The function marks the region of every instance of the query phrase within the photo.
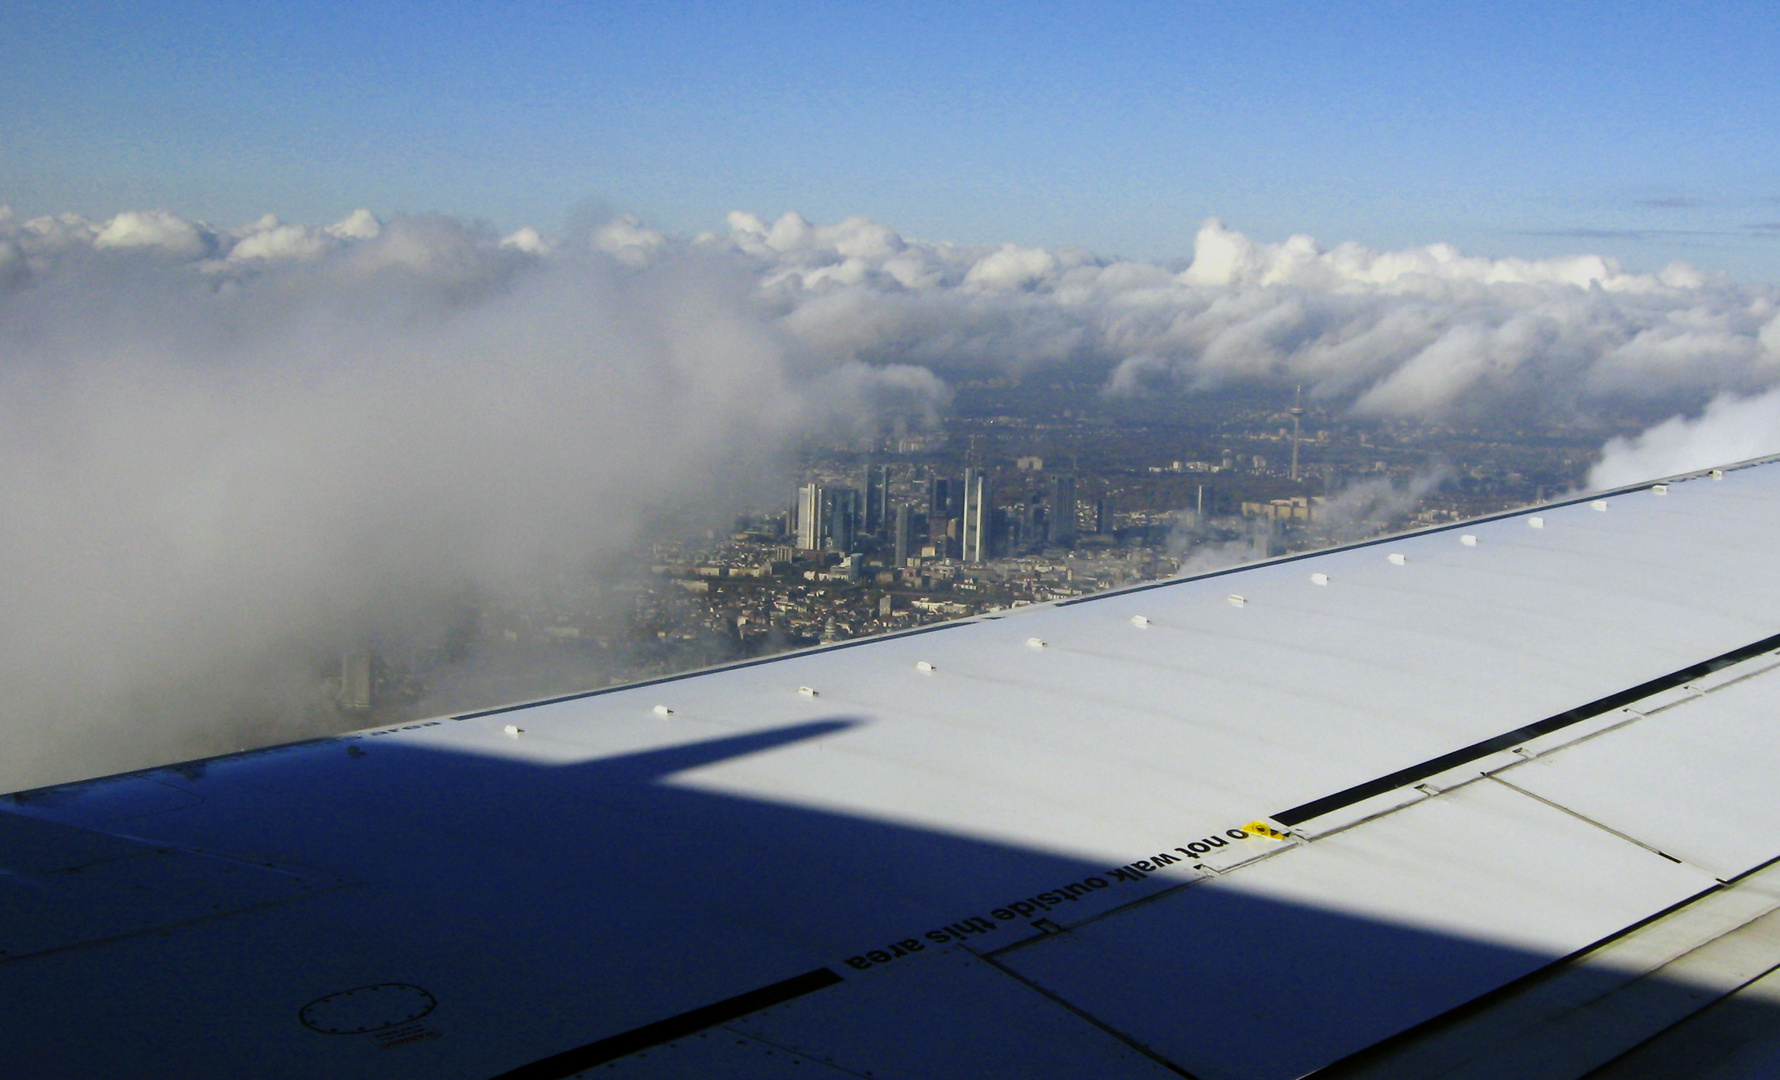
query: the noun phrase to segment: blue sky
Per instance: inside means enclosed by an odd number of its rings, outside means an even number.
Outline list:
[[[228,226],[268,213],[318,223],[364,205],[382,215],[431,210],[553,231],[590,202],[636,214],[671,232],[716,228],[731,208],[828,220],[862,213],[926,239],[1082,245],[1103,253],[1160,259],[1187,255],[1200,220],[1214,214],[1261,240],[1295,233],[1386,248],[1445,240],[1486,256],[1604,251],[1641,270],[1679,258],[1747,280],[1780,281],[1780,21],[1769,4],[1043,4],[89,3],[12,2],[0,46],[0,199],[22,214],[163,207]]]

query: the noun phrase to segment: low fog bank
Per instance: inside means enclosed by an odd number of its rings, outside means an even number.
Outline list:
[[[633,546],[649,530],[780,499],[787,448],[813,432],[867,431],[894,415],[921,421],[945,406],[948,378],[1077,368],[1101,372],[1106,396],[1196,393],[1233,385],[1302,385],[1308,399],[1337,414],[1512,423],[1578,421],[1626,401],[1676,418],[1608,445],[1590,481],[1605,485],[1780,450],[1780,292],[1677,265],[1643,275],[1591,254],[1550,260],[1478,259],[1442,245],[1394,253],[1296,238],[1263,245],[1210,220],[1181,265],[1130,262],[1085,251],[919,241],[860,217],[832,224],[732,214],[725,230],[674,239],[624,216],[554,238],[528,228],[504,237],[458,219],[418,217],[383,222],[363,210],[327,228],[263,220],[228,230],[160,211],[19,220],[0,207],[0,496],[6,515],[0,620],[0,791],[303,735],[333,724],[320,674],[346,648],[432,657],[435,712],[484,699],[491,685],[469,614],[492,597],[519,597]],[[528,694],[596,684],[598,672],[539,671]],[[1360,522],[1412,492],[1347,495]]]
[[[1321,547],[1353,543],[1391,531],[1411,527],[1411,516],[1429,494],[1457,478],[1449,465],[1438,464],[1398,481],[1383,477],[1357,481],[1329,495],[1317,505],[1316,518]],[[1175,576],[1188,577],[1264,560],[1284,553],[1277,544],[1276,521],[1265,517],[1243,517],[1241,534],[1233,537],[1216,535],[1194,512],[1180,510],[1166,540],[1170,553],[1181,561]]]

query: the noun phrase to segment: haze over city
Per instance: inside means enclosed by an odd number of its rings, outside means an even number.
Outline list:
[[[353,726],[374,710],[438,713],[1077,592],[1780,450],[1780,163],[1775,162],[1773,24],[1758,8],[1508,8],[1187,6],[992,9],[767,7],[177,6],[25,5],[0,53],[0,504],[5,506],[0,718],[6,790]]]

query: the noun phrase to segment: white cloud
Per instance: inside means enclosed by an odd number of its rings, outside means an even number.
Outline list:
[[[173,254],[191,258],[203,257],[214,248],[215,237],[206,227],[180,218],[168,211],[158,210],[145,212],[130,211],[118,214],[99,231],[92,241],[94,248],[159,248]]]
[[[276,217],[268,215],[243,233],[230,249],[228,257],[233,260],[275,260],[288,259],[302,261],[318,258],[337,247],[337,241],[329,233],[312,229],[306,226],[281,224]]]
[[[344,219],[328,227],[324,231],[337,238],[348,240],[367,240],[374,239],[381,233],[382,224],[368,209],[358,208]]]
[[[554,249],[554,245],[534,228],[526,225],[501,240],[501,247],[517,250],[532,255],[547,255]]]
[[[664,247],[667,241],[663,234],[641,223],[632,215],[624,214],[595,228],[592,238],[595,247],[628,264],[641,265],[653,254]]]
[[[1182,280],[1189,285],[1224,287],[1235,285],[1252,274],[1258,261],[1255,245],[1246,237],[1227,229],[1220,219],[1211,219],[1204,224],[1197,235],[1193,262],[1182,275]]]
[[[1058,268],[1058,260],[1047,250],[1036,248],[1026,248],[1009,243],[974,264],[965,276],[965,283],[1000,289],[1019,289],[1035,285],[1047,279]]]

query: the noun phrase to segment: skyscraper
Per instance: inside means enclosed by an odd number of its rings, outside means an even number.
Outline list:
[[[928,517],[932,520],[943,521],[952,516],[953,483],[949,478],[933,477],[929,482],[929,498]]]
[[[963,507],[961,543],[963,561],[970,563],[982,563],[990,556],[992,535],[992,486],[988,477],[979,468],[966,468],[963,485]]]
[[[797,544],[800,549],[811,550],[820,548],[824,537],[825,491],[819,483],[810,483],[799,488],[798,496],[796,528]]]
[[[827,525],[825,531],[827,545],[830,549],[846,554],[854,550],[861,516],[861,503],[860,492],[853,488],[836,488],[826,492]]]
[[[943,553],[948,537],[948,523],[952,516],[953,483],[949,478],[933,477],[929,483],[929,505],[927,515],[929,542],[940,548]]]
[[[1292,451],[1290,471],[1290,479],[1295,482],[1299,479],[1299,455],[1301,439],[1301,419],[1304,412],[1301,403],[1301,386],[1295,390],[1294,404],[1290,412],[1292,419]]]
[[[864,535],[873,535],[882,524],[882,518],[878,511],[880,490],[879,480],[882,470],[882,466],[866,465],[863,488],[864,497],[862,511],[861,530]]]
[[[1069,546],[1075,542],[1077,531],[1077,506],[1074,474],[1060,474],[1053,475],[1051,485],[1051,502],[1047,524],[1047,543],[1057,546]]]
[[[341,682],[338,703],[343,710],[368,711],[373,703],[373,694],[370,651],[358,650],[343,655],[341,665]]]
[[[894,565],[899,568],[906,566],[912,544],[912,528],[913,508],[905,503],[896,507],[894,513]]]
[[[863,531],[867,535],[875,537],[882,536],[891,525],[889,498],[889,465],[867,466],[866,480]]]

